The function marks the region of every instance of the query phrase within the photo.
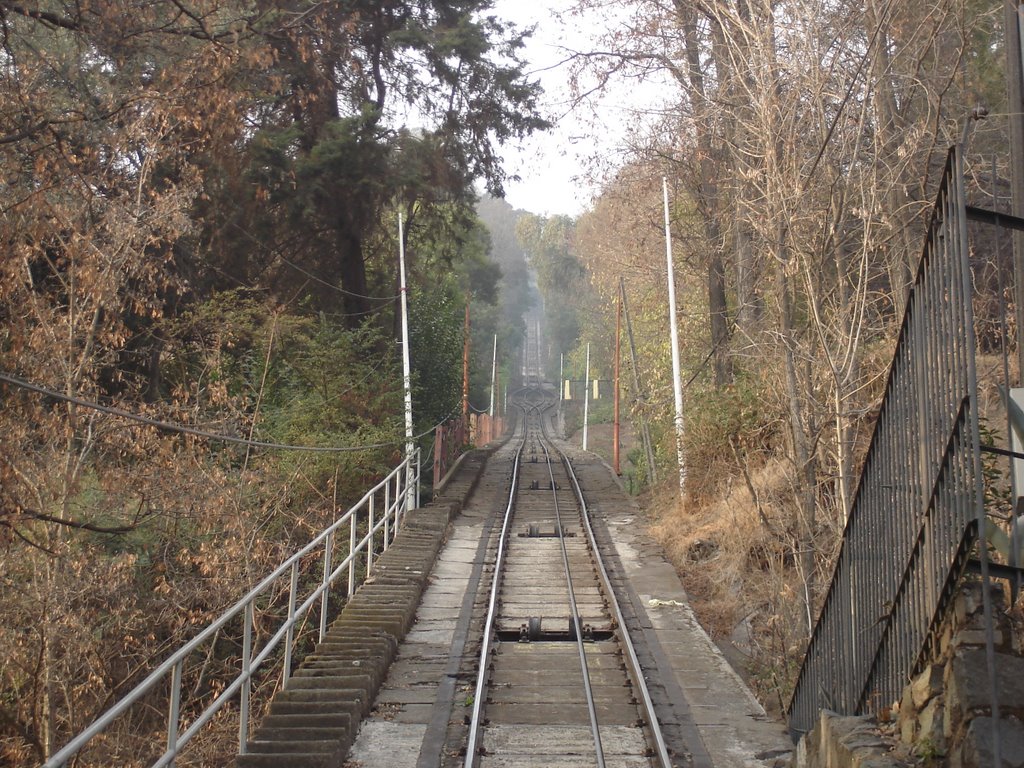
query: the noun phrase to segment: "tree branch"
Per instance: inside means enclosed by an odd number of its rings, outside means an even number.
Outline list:
[[[137,523],[121,526],[103,526],[83,521],[60,518],[30,509],[21,508],[16,510],[5,510],[4,515],[7,519],[2,522],[13,529],[10,520],[22,517],[65,526],[71,528],[106,534],[126,534],[136,529]]]
[[[25,8],[12,3],[0,1],[0,14],[6,15],[7,10],[8,11],[39,21],[53,28],[61,28],[76,31],[81,29],[80,22],[66,17],[59,16],[51,12]]]

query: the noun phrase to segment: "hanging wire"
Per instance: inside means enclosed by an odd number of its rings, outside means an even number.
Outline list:
[[[147,425],[163,431],[190,435],[216,441],[267,449],[326,453],[340,453],[355,452],[404,445],[408,438],[355,446],[313,446],[286,444],[252,440],[230,435],[214,433],[186,425],[162,421],[114,407],[107,406],[53,390],[24,380],[6,373],[0,372],[0,381],[19,388],[66,402]],[[414,440],[424,437],[449,420],[461,406],[459,406],[438,423],[417,435],[413,436]]]
[[[379,297],[361,294],[346,290],[321,278],[282,255],[277,248],[270,248],[261,240],[245,228],[236,222],[230,222],[231,226],[236,229],[262,249],[269,254],[315,282],[346,296],[374,301],[388,302],[398,299],[401,295]],[[347,314],[342,316],[355,316],[371,314],[385,307],[378,307],[367,311]]]

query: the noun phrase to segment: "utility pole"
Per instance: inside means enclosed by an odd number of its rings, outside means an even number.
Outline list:
[[[674,278],[674,270],[671,235],[667,178],[663,177],[663,192],[667,269],[670,329],[671,337],[674,399],[675,409],[675,425],[679,474],[680,499],[685,499],[685,489],[686,469],[684,447],[684,421],[678,327]]]
[[[492,420],[495,414],[495,397],[496,375],[496,360],[497,336],[495,333],[493,344],[492,367],[490,394],[489,415]]]
[[[560,353],[559,381],[558,385],[559,395],[559,400],[557,416],[557,427],[559,437],[564,438],[563,404],[565,383],[564,380],[564,353]]]
[[[586,359],[585,388],[584,415],[583,433],[582,444],[583,450],[588,450],[588,429],[589,407],[590,381],[590,343],[587,344]]]
[[[564,396],[564,353],[560,353],[559,382],[558,386],[559,392],[559,408],[561,411],[562,403]]]
[[[409,464],[407,468],[406,489],[406,512],[410,511],[414,508],[416,503],[411,462],[415,447],[413,436],[413,422],[411,384],[411,363],[409,343],[408,308],[408,293],[407,288],[403,218],[400,211],[398,218],[399,238],[400,276],[400,291],[402,323],[403,369],[403,379],[405,406],[406,455]]]
[[[619,286],[620,296],[626,323],[627,335],[629,343],[631,364],[634,383],[634,401],[639,405],[646,399],[640,380],[635,341],[628,307],[628,303],[623,281],[620,276]],[[641,437],[645,453],[650,480],[652,485],[657,482],[657,474],[652,443],[648,426],[642,412],[642,408],[637,407],[641,431]]]
[[[1004,17],[1007,63],[1008,114],[1010,139],[1011,191],[1011,211],[1014,216],[1024,217],[1024,49],[1022,45],[1022,19],[1024,15],[1024,5],[1016,0],[1004,0]],[[1014,230],[1012,234],[1014,262],[1014,292],[1018,341],[1018,382],[1024,383],[1024,288],[1024,233]]]
[[[620,346],[622,312],[621,293],[617,301],[615,347],[614,376],[613,411],[613,469],[616,475],[621,475],[620,464]]]

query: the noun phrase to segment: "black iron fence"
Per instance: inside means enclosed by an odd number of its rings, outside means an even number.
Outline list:
[[[813,728],[822,707],[849,714],[876,711],[897,701],[907,681],[930,650],[952,592],[964,569],[983,517],[983,491],[980,459],[975,346],[962,161],[954,149],[949,156],[913,289],[909,297],[880,412],[845,529],[840,554],[789,706],[790,728],[797,734]]]

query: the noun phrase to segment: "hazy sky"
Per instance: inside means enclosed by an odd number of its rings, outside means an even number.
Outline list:
[[[573,0],[496,0],[495,14],[523,26],[537,24],[537,30],[527,46],[525,57],[545,90],[542,108],[546,118],[557,123],[552,130],[533,137],[518,147],[508,147],[502,152],[508,172],[522,176],[522,181],[506,184],[506,197],[512,206],[544,214],[565,213],[575,215],[585,210],[600,185],[592,177],[602,175],[601,167],[617,166],[621,145],[634,119],[635,111],[657,106],[660,96],[666,91],[651,83],[639,88],[636,83],[620,84],[595,105],[570,111],[569,68],[567,64],[558,65],[569,56],[568,49],[593,50],[595,39],[605,27],[613,22],[590,15],[585,18],[566,14]]]

